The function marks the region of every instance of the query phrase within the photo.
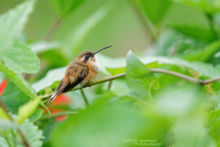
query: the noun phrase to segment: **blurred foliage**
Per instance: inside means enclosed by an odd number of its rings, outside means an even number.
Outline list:
[[[76,10],[76,8],[80,6],[85,0],[72,0],[74,1],[66,0],[51,0],[51,3],[55,5],[54,6],[58,12],[61,17],[66,17],[72,13],[72,11]]]
[[[198,146],[211,147],[220,146],[220,124],[219,120],[220,114],[220,82],[218,81],[203,85],[190,82],[172,75],[150,72],[154,68],[172,71],[200,80],[215,78],[220,76],[220,4],[219,0],[97,0],[90,1],[86,0],[13,0],[4,1],[0,0],[0,72],[0,82],[6,79],[9,81],[0,99],[6,106],[10,114],[15,119],[16,123],[10,122],[4,109],[0,108],[0,147],[24,147],[22,140],[16,129],[20,128],[31,147],[58,147],[62,146],[69,147],[124,147],[147,146],[182,146],[193,147]],[[110,86],[108,82],[93,86],[84,90],[90,104],[86,106],[79,91],[67,92],[66,96],[45,106],[45,100],[40,96],[49,94],[54,90],[64,74],[67,64],[83,51],[88,50],[94,51],[108,45],[114,46],[96,56],[100,64],[99,79],[126,73],[126,77],[113,80]],[[52,115],[48,114],[48,108]],[[56,119],[61,117],[65,119]]]

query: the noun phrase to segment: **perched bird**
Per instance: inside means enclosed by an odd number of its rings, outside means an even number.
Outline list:
[[[53,101],[59,94],[66,92],[73,88],[79,84],[80,84],[83,86],[84,86],[90,82],[91,80],[95,78],[98,72],[98,66],[95,55],[99,52],[112,46],[107,46],[95,52],[87,51],[82,53],[73,61],[69,63],[65,72],[64,78],[61,80],[56,89],[53,93],[49,100],[49,101]]]

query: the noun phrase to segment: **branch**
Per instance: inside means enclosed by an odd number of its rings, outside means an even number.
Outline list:
[[[0,100],[0,105],[5,112],[5,113],[10,121],[14,124],[16,124],[15,120],[13,118],[10,114],[7,108],[3,102],[4,101]],[[18,133],[21,137],[23,141],[23,143],[25,146],[26,147],[30,147],[30,146],[27,140],[22,131],[19,127],[17,127],[17,131]]]
[[[209,79],[201,81],[200,82],[201,85],[204,85],[209,84],[215,82],[220,81],[220,77],[216,77],[216,78]]]
[[[124,73],[120,74],[107,78],[100,80],[95,81],[90,83],[87,85],[83,87],[78,87],[74,88],[71,90],[69,91],[73,91],[88,87],[90,87],[94,85],[100,84],[105,82],[110,81],[124,77],[124,76],[127,74]]]
[[[212,83],[218,81],[220,81],[220,77],[212,78],[214,79],[203,80],[199,80],[190,76],[189,76],[176,72],[163,69],[151,68],[150,71],[154,73],[161,73],[177,77],[190,82],[197,84],[204,85]],[[117,79],[121,78],[126,76],[126,73],[121,73],[123,74],[120,74],[110,77],[100,80],[95,81],[90,83],[87,85],[83,87],[78,87],[74,88],[71,90],[69,91],[73,91],[78,90],[82,88],[91,87],[91,86],[103,83]]]
[[[152,72],[158,73],[162,73],[174,76],[185,80],[193,83],[198,84],[200,83],[200,81],[194,78],[180,73],[166,70],[162,69],[159,69],[153,68],[149,70]]]
[[[163,69],[151,68],[149,70],[154,73],[161,73],[177,77],[190,82],[201,85],[205,85],[215,82],[220,81],[220,77],[213,78],[211,79],[203,80],[199,80],[190,76],[189,76],[176,72]],[[91,87],[91,86],[107,82],[111,82],[112,81],[126,76],[126,73],[123,73],[113,76],[100,80],[95,81],[88,84],[83,87],[76,87],[69,91],[74,91],[89,87]],[[41,96],[46,99],[52,95],[50,94],[49,95]],[[89,101],[83,97],[86,104]],[[82,92],[81,93],[82,95]]]

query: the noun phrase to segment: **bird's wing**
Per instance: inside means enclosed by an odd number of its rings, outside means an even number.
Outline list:
[[[66,92],[71,89],[75,87],[77,85],[87,76],[89,71],[88,67],[75,62],[71,62],[68,66],[66,71],[64,79],[62,80],[61,81],[57,87],[55,91],[52,95],[49,101],[51,101],[57,96],[61,93]]]
[[[66,88],[62,91],[65,92],[73,88],[77,85],[88,75],[89,71],[88,67],[84,65],[80,64],[76,62],[71,63],[73,64],[69,64],[68,69],[66,71],[64,80],[69,81],[66,83],[70,83],[65,87]]]

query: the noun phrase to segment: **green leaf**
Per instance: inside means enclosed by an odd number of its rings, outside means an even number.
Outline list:
[[[20,73],[21,72],[26,72],[31,73],[36,72],[39,68],[39,62],[35,55],[25,47],[18,43],[15,44],[14,48],[13,49],[13,44],[16,39],[18,39],[18,38],[22,31],[26,22],[28,17],[33,9],[33,7],[35,0],[28,0],[15,8],[0,16],[0,27],[5,29],[1,29],[0,34],[0,58],[4,60],[5,61],[5,65],[0,62],[0,69],[6,76],[8,78],[20,89],[27,95],[32,98],[36,96],[35,93],[29,84],[25,81]],[[25,58],[22,54],[27,55],[32,55],[33,60],[26,56]],[[31,60],[35,64],[24,63],[26,62]],[[16,62],[20,62],[19,67]],[[22,62],[21,64],[23,58],[24,59],[25,59],[23,64]],[[18,54],[16,55],[18,56],[14,56],[14,53]],[[6,64],[10,67],[5,66]],[[21,52],[24,51],[25,49],[25,52]]]
[[[30,49],[31,48],[33,52],[37,53],[41,53],[46,51],[51,50],[58,48],[62,47],[61,46],[61,43],[57,42],[51,42],[39,41],[41,42],[36,42],[30,45]]]
[[[16,73],[11,70],[0,62],[0,71],[2,71],[5,75],[8,78],[24,93],[31,98],[32,98],[36,97],[36,93],[35,92],[29,84],[30,83],[26,82],[20,73]]]
[[[192,84],[186,84],[184,85],[179,86],[176,88],[172,88],[174,87],[173,85],[164,89],[163,89],[156,94],[156,104],[157,110],[159,110],[161,114],[169,116],[170,115],[175,115],[180,116],[189,113],[191,113],[194,108],[199,102],[199,101],[203,98],[200,96],[200,99],[196,99],[198,95],[200,95],[200,87],[196,85]]]
[[[180,146],[183,144],[189,146],[204,146],[204,147],[208,146],[215,147],[216,145],[216,141],[215,143],[212,137],[211,137],[207,128],[207,119],[205,114],[206,114],[208,110],[203,108],[201,108],[205,106],[200,105],[200,109],[197,109],[197,112],[191,113],[191,115],[180,117],[182,118],[178,119],[177,120],[174,127],[173,127],[172,131],[174,134],[175,140],[176,140],[174,145],[176,146]],[[219,130],[215,130],[216,132]]]
[[[216,144],[209,134],[208,135],[207,130],[205,124],[205,119],[200,116],[195,116],[191,118],[186,118],[181,120],[177,122],[173,130],[174,136],[176,139],[174,146],[182,146],[183,144],[189,147],[199,146],[200,147],[207,147],[207,146],[211,147],[215,147],[216,145]]]
[[[69,15],[81,5],[86,1],[84,0],[50,0],[51,2],[54,6],[57,11],[61,17],[65,17]]]
[[[29,117],[35,112],[39,105],[41,101],[41,99],[42,98],[39,97],[35,98],[36,99],[30,101],[21,107],[19,108],[18,115],[16,121],[18,124],[21,124]]]
[[[8,120],[2,119],[0,119],[0,132],[10,129],[15,129],[17,126]]]
[[[154,68],[161,67],[169,65],[173,65],[184,68],[185,67],[189,67],[190,65],[190,63],[181,59],[168,57],[152,56],[147,56],[143,57],[139,57],[142,63],[143,62],[145,65],[146,66],[150,68]],[[116,65],[112,67],[111,65],[106,65],[106,67],[104,67],[108,70],[107,71],[114,75],[122,73],[124,73],[126,70],[127,69],[123,66],[125,62],[121,61],[118,65],[118,66]]]
[[[142,98],[146,97],[147,95],[148,81],[150,78],[150,72],[148,68],[136,57],[131,53],[133,52],[129,52],[127,58],[126,74],[127,84],[130,90],[131,97],[132,96]]]
[[[44,139],[42,131],[38,129],[39,128],[32,123],[27,120],[23,123],[23,124],[19,126],[24,136],[27,140],[28,144],[32,147],[41,147],[42,145],[42,140]],[[20,147],[25,147],[25,144],[24,146],[23,141],[19,133],[18,135],[17,131],[15,127],[14,129],[6,132],[4,132],[4,139],[0,134],[0,145],[5,145]],[[5,147],[4,146],[0,146],[3,147]],[[5,142],[4,140],[5,138]],[[6,147],[8,146],[5,146]]]
[[[65,66],[68,64],[69,60],[66,55],[65,55],[61,49],[56,49],[52,50],[48,50],[41,53],[39,55],[41,59],[41,61],[46,62],[48,66],[56,67],[60,67]],[[57,60],[58,59],[60,60]]]
[[[218,42],[214,42],[209,45],[205,48],[200,50],[195,50],[197,51],[194,50],[183,57],[186,59],[190,61],[206,61],[218,51],[220,47],[220,41],[216,41]]]
[[[212,78],[216,77],[220,75],[220,65],[214,66],[211,64],[200,62],[193,62],[189,67],[194,70],[199,72],[201,76]]]
[[[122,67],[126,66],[126,57],[120,57],[116,58],[116,57],[113,58],[99,54],[97,54],[96,57],[98,62],[100,66],[100,71],[104,72],[105,73],[107,72],[108,73],[105,68],[107,67],[112,68]]]
[[[15,41],[13,47],[13,48],[6,50],[2,56],[2,58],[6,66],[16,72],[21,73],[36,73],[40,68],[40,62],[37,56],[26,46],[18,41]]]
[[[10,147],[10,144],[9,146],[5,138],[0,135],[0,146],[3,147]]]
[[[39,107],[30,115],[29,120],[31,122],[35,122],[39,120],[45,112],[45,110],[40,107]],[[41,104],[42,104],[42,103],[41,102]],[[44,106],[43,107],[44,109]],[[49,114],[48,113],[48,115],[49,115]]]
[[[176,0],[174,1],[178,2],[191,6],[201,9],[207,12],[208,13],[214,13],[212,14],[219,12],[220,10],[220,4],[219,0]]]
[[[220,124],[220,119],[219,121],[220,115],[220,109],[216,109],[218,110],[214,110],[210,112],[209,116],[210,118],[209,117],[210,121],[210,126],[209,124],[210,128],[209,126],[210,135],[214,138],[218,145],[220,145],[220,137],[219,133],[216,133],[220,131],[220,126],[219,128]]]
[[[177,54],[178,55],[186,55],[186,56],[192,51],[202,51],[199,49],[203,49],[207,44],[201,41],[196,40],[191,37],[186,36],[179,32],[174,30],[175,29],[167,29],[162,32],[157,40],[157,41],[155,49],[158,55],[163,55],[172,56]]]
[[[127,78],[127,85],[129,89],[129,92],[131,96],[139,98],[143,98],[147,97],[148,92],[146,91],[148,91],[147,86],[141,79],[137,79]]]
[[[0,46],[1,44],[0,51],[0,56],[3,55],[4,51],[6,51],[9,49],[11,49],[15,39],[18,39],[18,37],[21,33],[28,18],[33,9],[33,6],[35,2],[35,0],[28,0],[23,3],[19,5],[15,8],[7,12],[0,16],[0,28],[5,28],[0,30]]]
[[[33,88],[38,92],[43,89],[52,85],[57,81],[60,81],[64,76],[64,72],[65,74],[66,67],[61,67],[63,68],[59,68],[51,70],[50,70],[44,78],[33,84]]]
[[[29,101],[30,99],[26,94],[19,89],[11,82],[9,82],[1,97],[1,98],[11,113],[12,113],[16,114],[18,111],[19,107],[23,105]]]
[[[147,66],[143,65],[145,64],[143,63],[136,57],[134,55],[130,50],[127,56],[126,74],[128,77],[136,79],[145,77],[147,72],[148,73],[149,73],[149,69],[145,67]]]
[[[160,36],[157,42],[157,44],[155,48],[156,49],[158,54],[160,55],[175,56],[180,57],[186,59],[190,61],[206,61],[215,54],[218,50],[220,45],[219,41],[216,41],[209,44],[210,43],[205,43],[189,37],[185,36],[181,33],[173,30],[172,29],[168,29],[164,31],[163,31]]]
[[[172,3],[172,0],[152,0],[154,1],[150,0],[139,0],[136,2],[138,2],[140,6],[143,10],[145,15],[151,20],[151,22],[157,25],[157,24],[161,24],[160,23],[163,19]]]
[[[193,37],[202,41],[206,42],[214,40],[214,36],[210,28],[209,21],[205,14],[201,11],[195,8],[184,5],[178,4],[173,4],[168,13],[167,14],[166,18],[164,19],[164,23],[167,25],[172,27],[176,29],[182,33],[188,36]]]
[[[220,75],[220,65],[214,66],[211,64],[200,62],[190,62],[180,59],[168,57],[161,57],[147,56],[149,57],[140,58],[141,60],[145,65],[146,66],[150,68],[161,68],[169,66],[171,68],[172,66],[176,67],[176,66],[181,68],[182,69],[187,71],[190,69],[194,70],[200,73],[201,76],[210,78],[212,77],[216,77]],[[121,67],[119,64],[119,67],[112,68],[108,68],[107,66],[107,70],[111,73],[115,75],[116,74],[124,73],[126,69],[125,67]]]
[[[73,116],[70,116],[67,120],[56,127],[52,133],[52,137],[51,142],[53,147],[58,147],[62,146],[69,147],[77,146],[86,147],[95,147],[99,146],[106,147],[117,147],[126,145],[122,140],[128,138],[139,132],[141,127],[146,124],[142,120],[139,113],[132,109],[130,105],[120,104],[122,105],[116,104],[111,104],[102,98],[97,102],[90,107],[85,110],[80,111],[80,112]]]
[[[41,147],[42,145],[42,140],[44,139],[43,134],[43,132],[36,126],[32,123],[27,120],[20,126],[21,128],[21,130],[26,138],[27,138],[28,142],[29,143],[31,147]]]

